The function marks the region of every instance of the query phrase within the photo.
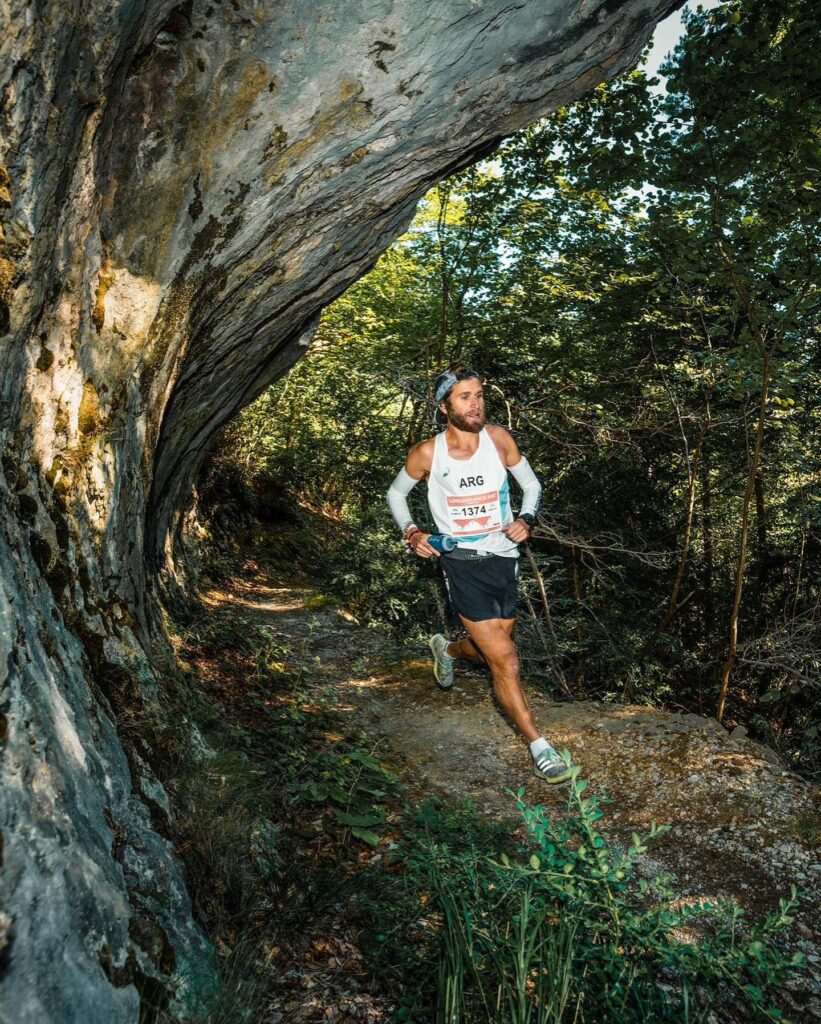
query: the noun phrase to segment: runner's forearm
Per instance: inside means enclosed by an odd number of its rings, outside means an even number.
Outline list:
[[[542,488],[527,459],[523,457],[514,467],[508,467],[510,472],[521,488],[523,493],[521,507],[521,513],[536,516],[540,507]]]
[[[407,500],[407,496],[418,481],[409,475],[403,467],[399,472],[390,487],[386,495],[388,506],[397,525],[404,536],[408,528],[415,525],[411,516]]]

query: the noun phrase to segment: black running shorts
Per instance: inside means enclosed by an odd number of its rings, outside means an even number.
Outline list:
[[[511,619],[515,618],[518,575],[518,558],[490,555],[466,560],[443,554],[440,560],[450,602],[455,612],[466,619],[473,621],[496,619]]]

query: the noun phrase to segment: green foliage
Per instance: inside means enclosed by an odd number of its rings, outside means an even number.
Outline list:
[[[385,522],[384,511],[380,508],[366,511],[352,519],[354,540],[336,551],[330,564],[328,584],[341,598],[360,623],[385,621],[407,635],[411,623],[428,624],[438,616],[436,600],[437,577],[433,566],[415,566],[397,541],[395,526]]]
[[[183,642],[195,646],[200,653],[207,656],[223,653],[252,655],[256,657],[263,651],[265,657],[269,657],[271,652],[276,649],[277,642],[269,629],[251,623],[234,608],[215,609],[207,615],[200,615],[183,633]]]
[[[397,795],[397,781],[371,752],[346,746],[340,750],[326,751],[319,760],[302,765],[290,785],[294,803],[307,802],[327,807],[331,814],[329,824],[337,823],[350,831],[351,836],[373,847],[378,846],[382,832],[387,823],[387,801]]]
[[[642,853],[665,828],[653,825],[645,838],[635,834],[626,852],[608,844],[596,825],[602,814],[599,798],[584,796],[588,784],[574,771],[567,817],[549,818],[544,808],[525,805],[520,794],[516,800],[531,841],[513,854],[496,854],[456,827],[447,810],[429,804],[419,817],[427,833],[412,839],[404,858],[419,888],[433,897],[425,903],[426,920],[437,922],[437,943],[429,954],[438,964],[435,987],[436,1021],[452,1023],[480,1021],[551,1024],[574,1021],[706,1021],[713,1009],[743,999],[753,1019],[783,1020],[781,1012],[767,1000],[769,991],[802,964],[800,955],[787,959],[775,944],[779,932],[790,923],[795,895],[758,926],[745,925],[741,911],[732,903],[688,904],[678,900],[668,879],[649,882],[639,872]],[[408,1000],[404,1019],[414,1016]],[[418,1020],[425,1014],[417,996]]]

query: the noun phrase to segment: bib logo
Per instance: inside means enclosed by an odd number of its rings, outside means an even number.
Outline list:
[[[484,486],[483,476],[480,475],[475,477],[471,476],[465,478],[461,478],[459,484],[460,488],[471,486]]]

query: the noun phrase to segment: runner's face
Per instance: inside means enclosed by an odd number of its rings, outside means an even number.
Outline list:
[[[458,429],[474,433],[480,432],[485,425],[485,409],[484,394],[481,382],[475,378],[469,378],[455,384],[444,401],[445,410],[450,424]]]

